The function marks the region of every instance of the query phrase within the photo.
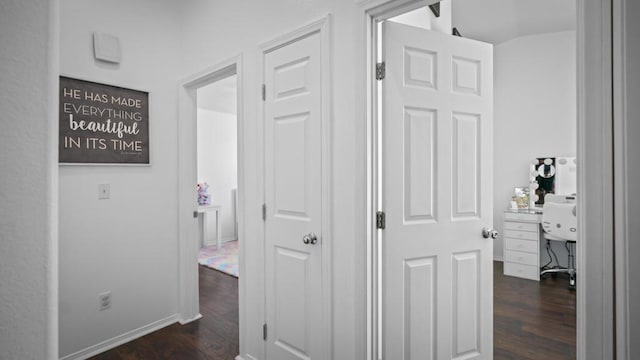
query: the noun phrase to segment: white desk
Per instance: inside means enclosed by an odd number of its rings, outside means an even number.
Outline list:
[[[540,243],[545,244],[541,240],[542,235],[541,222],[542,217],[541,210],[534,211],[530,210],[505,210],[504,215],[503,231],[504,245],[504,274],[539,281],[540,279]]]
[[[215,212],[216,220],[216,249],[220,249],[221,245],[221,226],[220,222],[221,218],[221,206],[217,204],[210,205],[200,205],[197,210],[199,217],[199,221],[201,221],[201,241],[202,245],[206,245],[207,233],[207,213],[213,211]]]

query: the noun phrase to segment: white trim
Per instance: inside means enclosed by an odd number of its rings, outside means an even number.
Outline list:
[[[245,233],[244,200],[245,178],[244,173],[244,141],[243,60],[242,55],[239,54],[193,75],[181,81],[178,87],[178,109],[179,113],[178,130],[178,205],[179,265],[178,320],[182,325],[200,318],[199,305],[198,272],[197,257],[198,251],[196,238],[197,219],[193,218],[193,212],[198,209],[194,190],[197,168],[196,160],[197,152],[196,130],[197,112],[196,89],[235,74],[237,78],[238,174],[238,225],[239,237],[243,238]],[[244,346],[245,332],[244,322],[246,308],[245,295],[246,277],[239,277],[239,331],[241,350]],[[239,245],[239,272],[245,274],[245,243],[241,241]]]
[[[578,147],[577,151],[578,169],[578,192],[579,240],[577,248],[578,285],[577,292],[577,359],[613,359],[613,305],[613,219],[612,146],[611,39],[611,0],[578,0],[577,5],[578,14],[577,23],[577,61]]]
[[[99,343],[68,355],[61,358],[61,360],[82,359],[86,359],[131,341],[175,323],[177,320],[177,315],[173,315],[151,323]]]
[[[275,38],[260,45],[260,72],[263,84],[265,80],[264,67],[264,57],[268,53],[316,33],[320,33],[321,43],[321,59],[322,115],[322,142],[321,146],[322,168],[322,240],[322,303],[323,321],[321,331],[323,335],[322,348],[325,352],[320,358],[333,358],[333,298],[332,263],[333,234],[331,220],[333,214],[332,189],[332,180],[331,137],[333,113],[332,100],[332,80],[333,73],[331,61],[332,51],[332,17],[330,13],[326,16],[293,31]],[[259,149],[264,149],[265,144],[264,113],[264,101],[260,101],[259,111],[261,118],[259,129]],[[259,194],[265,203],[264,176],[265,172],[264,157],[259,161],[261,167],[259,173],[264,174],[259,181]],[[265,240],[264,225],[260,230],[260,235],[263,245]],[[265,250],[263,246],[261,256],[264,265]]]
[[[242,357],[241,355],[236,356],[235,359],[236,360],[256,360],[258,359],[252,356],[247,354],[247,355],[244,356],[246,357]]]
[[[615,260],[615,335],[615,353],[617,359],[629,359],[631,355],[629,291],[630,287],[628,275],[631,270],[629,266],[629,225],[632,221],[629,217],[627,196],[629,175],[627,171],[627,166],[630,155],[627,150],[627,125],[629,121],[627,107],[627,53],[626,20],[625,16],[627,0],[613,0],[612,28],[613,34],[613,86],[614,158],[614,208],[615,218],[614,222],[615,244],[614,256]]]
[[[193,321],[199,320],[200,319],[204,317],[199,313],[197,315],[192,318],[186,319],[179,318],[178,321],[181,325],[184,325],[189,323]]]

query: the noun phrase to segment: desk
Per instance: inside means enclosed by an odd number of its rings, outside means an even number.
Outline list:
[[[207,213],[213,211],[215,212],[216,220],[216,249],[221,249],[221,228],[220,224],[221,216],[221,206],[217,204],[213,204],[211,205],[200,205],[197,210],[199,217],[199,221],[201,221],[201,243],[203,246],[206,245],[207,233]]]
[[[503,233],[505,254],[504,257],[504,274],[539,281],[540,279],[540,248],[542,233],[541,225],[542,213],[541,209],[534,210],[505,210],[504,214]]]

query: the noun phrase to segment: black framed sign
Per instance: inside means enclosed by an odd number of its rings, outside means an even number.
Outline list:
[[[69,164],[149,164],[149,113],[148,92],[140,91],[61,76],[59,92],[59,162]]]

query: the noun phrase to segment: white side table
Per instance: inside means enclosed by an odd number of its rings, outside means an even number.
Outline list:
[[[220,224],[221,218],[221,206],[218,204],[212,204],[210,205],[199,205],[197,211],[200,219],[198,220],[202,221],[201,242],[204,246],[207,238],[207,213],[214,211],[216,219],[216,249],[221,249],[221,228]]]

